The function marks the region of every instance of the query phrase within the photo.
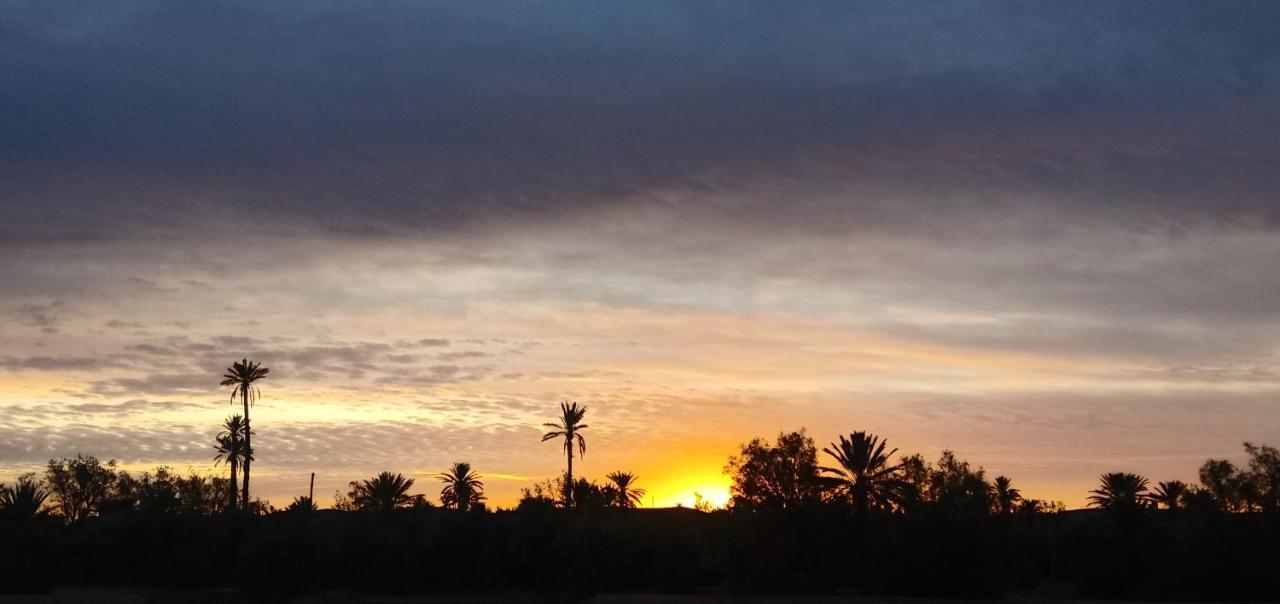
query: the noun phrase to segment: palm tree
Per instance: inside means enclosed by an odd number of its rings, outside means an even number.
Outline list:
[[[1011,486],[1011,479],[1004,476],[997,476],[994,481],[992,492],[993,497],[998,513],[1003,514],[1009,514],[1013,512],[1017,503],[1023,499],[1020,490]]]
[[[822,477],[827,487],[850,499],[856,512],[860,514],[866,513],[873,505],[878,508],[887,508],[900,501],[906,483],[896,476],[899,465],[889,465],[889,459],[898,449],[885,453],[887,442],[874,435],[858,430],[847,437],[841,435],[839,445],[833,443],[822,451],[839,462],[837,467],[819,467],[821,471],[832,475]]]
[[[257,399],[260,393],[254,383],[266,377],[269,372],[269,368],[261,367],[260,363],[242,359],[242,361],[233,363],[231,367],[227,369],[220,384],[222,387],[231,386],[231,401],[233,405],[238,395],[243,405],[244,425],[244,449],[245,453],[243,471],[242,500],[246,509],[249,507],[250,463],[252,459],[250,420],[249,410],[251,403]]]
[[[455,507],[460,510],[467,511],[480,504],[485,499],[481,477],[473,471],[470,464],[466,462],[455,462],[448,471],[439,475],[440,480],[445,483],[441,493],[441,503],[446,507]]]
[[[24,520],[33,518],[44,513],[43,507],[50,494],[32,474],[25,474],[18,477],[17,482],[11,487],[7,485],[0,484],[0,513],[19,520]]]
[[[1147,492],[1148,480],[1138,474],[1116,472],[1101,475],[1101,488],[1092,491],[1088,500],[1092,506],[1108,509],[1131,509],[1136,508],[1145,503],[1149,496]]]
[[[215,465],[219,463],[226,463],[230,468],[230,479],[228,483],[228,510],[236,510],[238,484],[236,479],[239,466],[246,461],[245,423],[241,415],[236,414],[225,418],[223,426],[224,430],[215,437],[216,442],[215,447],[217,454],[214,459]]]
[[[415,481],[398,473],[394,474],[384,471],[372,479],[351,483],[353,489],[351,498],[354,504],[361,509],[375,511],[387,511],[398,508],[412,507],[415,497],[408,494]]]
[[[312,512],[318,510],[318,506],[310,496],[298,496],[285,508],[285,512],[302,513]]]
[[[1182,500],[1189,491],[1189,486],[1184,482],[1177,480],[1171,481],[1159,482],[1152,495],[1149,497],[1152,502],[1158,505],[1162,505],[1171,510],[1175,510],[1181,507]]]
[[[587,410],[586,404],[580,407],[577,402],[570,403],[562,402],[560,406],[562,413],[558,423],[544,423],[544,426],[553,429],[542,437],[542,442],[562,437],[564,438],[564,448],[567,458],[567,468],[565,486],[566,505],[573,505],[573,449],[576,440],[580,455],[585,455],[585,440],[579,432],[589,426],[580,423],[584,417]]]
[[[632,473],[619,471],[608,474],[607,478],[613,483],[613,491],[615,499],[613,505],[624,508],[635,508],[641,503],[646,491],[634,486],[639,479]]]

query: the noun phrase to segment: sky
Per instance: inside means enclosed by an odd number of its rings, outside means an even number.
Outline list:
[[[539,437],[565,399],[587,404],[587,452],[574,471],[598,480],[614,469],[637,473],[650,505],[690,504],[696,491],[718,505],[728,497],[724,463],[742,442],[804,427],[821,446],[854,429],[875,431],[903,452],[935,457],[945,447],[1034,496],[1079,506],[1106,470],[1192,481],[1206,457],[1241,458],[1241,441],[1280,444],[1280,44],[1276,2],[734,2],[8,2],[0,27],[0,481],[77,452],[115,459],[132,471],[162,465],[212,475],[213,437],[232,408],[218,378],[230,362],[248,357],[271,368],[254,412],[254,493],[280,505],[305,492],[312,471],[320,504],[351,482],[388,469],[416,478],[415,492],[438,496],[438,474],[455,461],[471,461],[495,506],[513,505],[520,488],[563,471],[561,448]]]

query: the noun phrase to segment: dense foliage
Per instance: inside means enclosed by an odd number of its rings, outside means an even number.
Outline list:
[[[986,596],[1020,593],[1108,597],[1271,599],[1279,592],[1280,518],[1270,513],[1231,514],[1213,510],[1142,510],[1136,522],[1119,520],[1103,509],[1046,514],[977,515],[933,506],[908,514],[850,514],[847,507],[820,503],[812,508],[752,512],[599,508],[581,511],[535,507],[493,513],[423,508],[376,512],[297,509],[264,515],[237,513],[205,515],[175,511],[154,514],[140,509],[110,513],[69,524],[54,516],[0,520],[0,583],[6,591],[36,591],[74,585],[145,585],[168,588],[231,586],[266,595],[303,593],[323,589],[351,589],[379,593],[442,592],[485,590],[585,594],[603,592],[839,593]]]
[[[350,492],[335,495],[333,510],[319,510],[311,496],[299,497],[281,511],[247,496],[247,471],[252,457],[247,420],[232,416],[214,445],[218,461],[227,464],[232,477],[180,476],[165,466],[136,476],[88,455],[49,461],[43,476],[23,475],[12,485],[0,484],[0,592],[42,591],[57,586],[141,585],[164,588],[237,587],[266,598],[340,588],[385,594],[490,590],[577,596],[600,592],[843,594],[990,597],[1009,595],[1271,600],[1280,590],[1280,454],[1276,448],[1245,443],[1247,467],[1212,458],[1201,467],[1198,486],[1171,480],[1157,483],[1127,471],[1104,474],[1088,499],[1095,509],[1068,511],[1059,503],[1026,498],[1007,476],[993,478],[946,450],[934,464],[919,455],[899,456],[880,436],[856,431],[819,450],[803,430],[745,443],[724,468],[733,480],[728,509],[638,509],[645,492],[632,472],[612,472],[602,484],[572,474],[572,455],[585,453],[585,406],[562,404],[560,420],[542,440],[562,440],[566,474],[527,488],[515,509],[492,512],[486,507],[482,477],[465,461],[438,475],[441,507],[414,491],[415,480],[393,471],[350,483]],[[246,411],[252,381],[232,383]]]

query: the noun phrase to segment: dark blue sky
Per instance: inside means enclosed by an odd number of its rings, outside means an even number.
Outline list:
[[[5,233],[75,230],[108,236],[154,217],[168,222],[208,204],[341,230],[423,229],[507,212],[553,214],[643,197],[648,191],[742,186],[746,182],[801,177],[814,187],[855,185],[926,190],[935,198],[998,191],[1045,192],[1077,203],[1159,205],[1190,214],[1270,213],[1277,192],[1276,95],[1280,80],[1279,6],[1272,2],[872,3],[396,3],[29,2],[10,5],[0,23],[0,156],[3,160]],[[200,201],[174,199],[171,187],[182,187]]]

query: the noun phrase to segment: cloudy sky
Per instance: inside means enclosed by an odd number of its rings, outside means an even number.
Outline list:
[[[876,431],[902,450],[934,456],[944,448],[1016,481],[1025,494],[1079,504],[1103,470],[1191,480],[1206,456],[1238,456],[1241,440],[1280,443],[1280,7],[1272,2],[752,3],[685,3],[9,2],[0,29],[0,481],[79,451],[141,469],[161,463],[211,474],[212,437],[231,408],[218,376],[230,362],[248,356],[272,368],[254,412],[256,494],[286,504],[316,471],[318,499],[385,468],[415,476],[423,493],[438,494],[435,474],[457,459],[477,465],[496,504],[512,504],[519,488],[561,471],[560,449],[538,438],[562,399],[588,403],[586,475],[632,469],[659,505],[726,496],[722,467],[739,442],[804,426],[822,444],[856,428]]]

